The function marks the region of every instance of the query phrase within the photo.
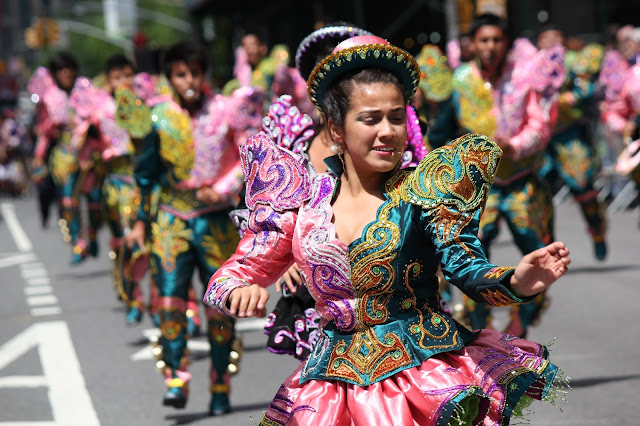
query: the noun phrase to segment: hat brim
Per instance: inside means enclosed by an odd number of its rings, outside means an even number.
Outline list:
[[[333,53],[316,65],[307,82],[309,97],[316,107],[323,110],[323,98],[331,84],[344,74],[355,70],[371,68],[380,68],[390,71],[398,76],[405,89],[404,93],[406,101],[409,102],[415,93],[420,77],[420,68],[413,56],[404,50],[392,45],[382,44],[365,44],[343,49]]]

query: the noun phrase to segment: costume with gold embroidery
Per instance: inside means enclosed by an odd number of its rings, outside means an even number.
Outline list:
[[[594,149],[592,145],[589,125],[599,113],[594,99],[596,80],[604,54],[603,46],[596,44],[590,44],[578,52],[567,53],[565,66],[566,70],[566,78],[560,90],[558,106],[558,120],[549,144],[546,149],[544,163],[538,173],[544,179],[548,180],[553,188],[558,180],[567,186],[579,205],[594,245],[594,256],[601,261],[606,257],[605,233],[606,225],[605,206],[597,199],[598,192],[594,187],[596,169]]]
[[[520,38],[515,41],[513,49],[509,52],[501,72],[494,81],[489,81],[483,76],[479,60],[466,63],[457,68],[453,74],[453,93],[452,98],[458,122],[465,131],[478,132],[500,141],[511,148],[511,155],[503,157],[496,173],[494,184],[489,192],[480,226],[483,245],[488,257],[491,244],[498,236],[501,221],[505,220],[513,234],[514,241],[522,253],[526,254],[544,246],[552,241],[553,208],[551,191],[548,184],[537,175],[557,117],[557,92],[565,77],[564,60],[564,48],[558,45],[538,51],[529,40]],[[538,318],[544,305],[536,299],[533,303],[512,307],[513,316],[522,326],[523,336],[528,326]],[[476,329],[489,327],[489,306],[465,299],[466,310],[471,327]]]
[[[247,186],[246,200],[251,211],[246,230],[234,255],[212,276],[204,302],[228,314],[227,301],[231,290],[253,284],[267,287],[295,261],[320,315],[321,336],[306,361],[283,384],[261,422],[265,425],[304,424],[334,424],[337,419],[348,419],[355,424],[447,424],[454,418],[488,416],[497,424],[510,416],[516,402],[524,395],[539,399],[549,393],[558,369],[546,359],[546,349],[540,345],[491,331],[471,332],[440,310],[436,272],[440,266],[447,279],[476,300],[499,306],[527,302],[512,292],[509,283],[513,270],[488,263],[476,234],[483,207],[500,157],[500,149],[484,136],[473,133],[427,155],[416,167],[390,172],[385,184],[384,199],[375,220],[365,227],[361,236],[347,246],[337,238],[332,220],[332,202],[342,169],[336,156],[326,159],[330,172],[309,176],[304,159],[278,147],[264,132],[248,140],[240,149]],[[346,407],[367,389],[367,409],[354,411]]]
[[[244,183],[237,146],[259,127],[262,115],[263,92],[247,87],[238,89],[229,97],[219,95],[203,100],[201,110],[192,117],[177,101],[168,85],[146,102],[151,105],[152,130],[142,141],[141,153],[136,162],[134,176],[142,197],[136,219],[150,222],[151,258],[155,266],[154,277],[159,292],[158,313],[162,335],[159,340],[162,351],[160,358],[166,386],[165,404],[182,409],[187,398],[190,375],[186,370],[187,304],[192,276],[196,266],[201,280],[205,285],[209,278],[232,253],[238,240],[237,232],[229,216],[229,211],[237,202]],[[238,370],[231,362],[230,353],[236,343],[233,320],[208,308],[208,335],[211,348],[211,382],[212,402],[219,396],[228,402],[230,374]],[[160,188],[156,215],[150,216],[148,205],[154,187]],[[201,200],[198,191],[209,189],[215,190],[218,200],[212,204]]]

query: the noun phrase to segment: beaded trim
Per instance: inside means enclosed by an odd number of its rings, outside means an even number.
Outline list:
[[[399,76],[405,88],[405,96],[408,103],[411,99],[417,88],[420,76],[420,69],[418,64],[410,53],[393,45],[377,44],[364,44],[343,49],[333,53],[322,60],[313,70],[307,82],[310,99],[318,109],[322,109],[322,99],[330,84],[343,74],[349,71],[371,67],[379,67],[395,73]]]

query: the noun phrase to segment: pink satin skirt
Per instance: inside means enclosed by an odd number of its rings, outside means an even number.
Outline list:
[[[460,350],[438,354],[426,360],[419,366],[407,369],[368,386],[360,386],[336,380],[313,380],[299,384],[302,365],[283,383],[262,420],[261,425],[367,426],[382,425],[447,425],[452,421],[456,424],[481,425],[508,424],[511,414],[519,414],[522,404],[548,396],[559,369],[547,360],[547,350],[539,344],[491,330],[482,330],[478,338]]]

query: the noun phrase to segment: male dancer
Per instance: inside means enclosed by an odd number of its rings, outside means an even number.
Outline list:
[[[127,240],[144,248],[145,220],[151,223],[151,255],[156,266],[155,279],[159,294],[158,306],[161,334],[159,342],[162,349],[160,365],[164,373],[166,388],[162,404],[182,409],[187,402],[190,377],[186,367],[186,306],[191,278],[197,266],[201,282],[206,285],[210,277],[236,248],[239,238],[227,212],[237,202],[243,183],[238,147],[260,124],[263,98],[256,99],[254,127],[248,126],[234,111],[247,112],[247,108],[230,109],[221,95],[207,101],[201,92],[207,60],[201,47],[189,42],[172,45],[165,53],[164,70],[169,86],[160,90],[165,99],[152,107],[153,131],[143,140],[142,152],[136,162],[134,175],[141,192],[141,202],[136,221]],[[211,390],[210,415],[229,413],[230,354],[235,337],[233,319],[207,308],[211,362]],[[146,207],[150,192],[155,185],[160,185],[159,204],[155,217],[149,217]]]
[[[520,39],[518,47],[509,52],[510,39],[506,21],[494,15],[484,14],[475,18],[471,26],[472,50],[477,58],[454,70],[452,99],[459,125],[466,131],[483,133],[498,143],[504,152],[482,218],[480,232],[483,245],[488,254],[491,244],[498,234],[500,218],[505,220],[520,251],[525,254],[542,247],[550,241],[550,223],[552,215],[552,202],[549,187],[537,177],[536,172],[542,153],[550,137],[556,105],[548,91],[552,75],[558,74],[563,79],[563,50],[554,51],[548,56],[536,56],[536,48]],[[511,322],[506,331],[515,336],[525,336],[529,325],[537,318],[544,305],[545,298],[541,296],[532,302],[512,309]],[[487,328],[490,313],[488,307],[468,301],[467,306],[472,328]],[[554,70],[549,76],[542,73],[543,67],[535,67],[537,60],[546,60],[547,69]]]
[[[598,192],[594,187],[596,172],[593,148],[590,140],[590,116],[595,111],[594,99],[596,79],[604,53],[601,45],[588,45],[579,52],[566,56],[567,61],[574,59],[566,64],[567,75],[560,92],[558,106],[558,121],[546,150],[545,163],[539,172],[540,176],[551,184],[557,177],[569,187],[571,193],[579,205],[583,216],[588,225],[588,230],[593,242],[594,256],[599,260],[604,260],[607,253],[605,238],[606,223],[605,208],[597,198]],[[537,46],[540,50],[549,48],[556,44],[565,45],[565,36],[561,29],[555,26],[548,26],[538,33]]]

